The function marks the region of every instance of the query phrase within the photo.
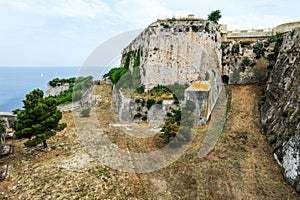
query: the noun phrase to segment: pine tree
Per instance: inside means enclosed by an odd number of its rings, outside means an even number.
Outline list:
[[[23,105],[24,110],[20,110],[17,114],[17,119],[12,127],[15,129],[15,135],[19,138],[29,138],[24,144],[28,147],[33,147],[43,142],[44,149],[48,147],[46,140],[55,135],[56,132],[63,130],[66,126],[66,124],[59,124],[59,122],[62,117],[62,113],[58,110],[56,106],[57,104],[55,98],[51,97],[43,98],[43,91],[39,89],[36,89],[26,95],[26,100],[23,100],[24,106]]]

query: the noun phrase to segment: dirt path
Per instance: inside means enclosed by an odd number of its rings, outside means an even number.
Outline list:
[[[211,130],[200,129],[189,151],[173,164],[165,168],[146,175],[153,195],[158,199],[273,199],[300,199],[299,196],[291,186],[287,184],[282,175],[281,169],[276,162],[273,157],[271,149],[260,130],[258,106],[262,87],[253,85],[247,86],[232,86],[228,88],[232,95],[230,111],[222,133],[215,147],[206,157],[199,159],[198,155],[203,143],[207,137],[206,135]],[[162,189],[154,183],[164,183],[167,185]]]
[[[261,87],[256,85],[249,85],[247,86],[231,86],[230,89],[232,94],[231,107],[231,111],[219,141],[215,148],[207,157],[203,164],[207,165],[206,172],[207,183],[205,187],[205,196],[216,199],[226,198],[235,199],[298,199],[299,197],[292,187],[286,183],[281,173],[281,169],[276,162],[273,157],[271,149],[264,136],[262,135],[259,120],[260,118],[258,109],[261,91]]]

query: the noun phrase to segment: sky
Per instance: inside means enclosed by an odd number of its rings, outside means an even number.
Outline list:
[[[137,0],[0,0],[0,66],[81,66],[94,49],[110,38],[124,32],[144,28],[158,19],[177,17],[185,17],[190,14],[206,19],[208,14],[215,10],[221,10],[222,17],[219,23],[227,24],[229,30],[238,29],[265,28],[271,28],[282,23],[300,20],[300,0],[254,0],[249,1],[235,0],[210,0]]]

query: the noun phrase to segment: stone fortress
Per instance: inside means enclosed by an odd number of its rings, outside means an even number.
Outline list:
[[[282,24],[279,25],[273,28],[261,29],[238,30],[227,30],[227,25],[222,23],[221,28],[221,32],[223,36],[223,41],[230,40],[240,41],[241,40],[255,40],[253,41],[261,40],[265,39],[277,33],[278,32],[283,33],[291,31],[295,29],[300,28],[300,21],[296,21],[294,22],[290,22]]]
[[[300,26],[300,22],[295,22],[279,25],[272,29],[264,30],[263,29],[251,30],[227,31],[227,25],[222,25],[189,15],[187,18],[158,20],[150,25],[139,35],[123,50],[121,64],[122,67],[128,61],[130,73],[138,72],[141,85],[148,91],[154,87],[160,85],[168,86],[176,84],[187,85],[191,86],[185,89],[185,100],[179,103],[183,106],[187,101],[193,101],[196,106],[195,113],[199,119],[198,125],[205,125],[222,89],[222,84],[248,84],[260,82],[266,79],[267,69],[271,64],[269,58],[275,47],[271,45],[266,50],[263,55],[259,59],[254,51],[255,42],[263,41],[277,32],[288,32]],[[138,121],[142,120],[152,123],[163,123],[170,109],[178,108],[169,100],[162,101],[161,105],[155,105],[150,108],[146,108],[145,103],[140,103],[144,99],[138,100],[122,94],[117,94],[115,90],[114,101],[115,105],[120,121]],[[138,67],[134,64],[138,57],[139,65]]]
[[[182,108],[189,101],[194,103],[193,113],[197,122],[196,126],[206,124],[221,92],[224,92],[223,85],[230,84],[249,84],[260,83],[265,85],[260,101],[261,111],[261,124],[272,148],[276,159],[283,168],[286,180],[300,193],[300,151],[299,147],[300,109],[300,90],[299,86],[300,68],[299,52],[300,48],[300,21],[281,24],[271,29],[243,30],[228,31],[226,25],[220,25],[213,22],[195,18],[191,15],[187,18],[158,20],[149,26],[124,49],[120,66],[128,65],[130,76],[138,75],[139,83],[144,86],[146,93],[158,85],[171,86],[175,84],[188,85],[184,92],[184,99],[176,103],[171,100],[154,101],[154,105],[147,106],[149,100],[133,96],[127,96],[114,86],[113,101],[120,121],[131,122],[145,121],[151,123],[163,123],[171,110]]]
[[[198,125],[202,125],[206,123],[222,89],[222,84],[220,72],[221,68],[222,53],[220,48],[221,44],[221,36],[218,30],[218,24],[200,19],[190,18],[179,19],[159,20],[153,23],[131,42],[124,50],[121,66],[124,66],[126,62],[129,63],[129,70],[133,75],[136,70],[139,76],[140,85],[144,86],[146,92],[159,85],[168,86],[173,86],[176,84],[191,86],[185,90],[185,100],[180,102],[180,107],[188,101],[193,101],[196,107],[195,114],[199,120]],[[149,122],[163,123],[166,117],[170,111],[179,106],[167,99],[150,107],[142,103],[134,98],[124,96],[121,91],[113,90],[120,93],[114,95],[116,109],[119,113],[119,121],[139,121],[139,116]],[[139,59],[139,66],[135,66],[135,60]]]

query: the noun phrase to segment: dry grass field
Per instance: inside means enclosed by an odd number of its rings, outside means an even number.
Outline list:
[[[24,140],[9,140],[7,144],[14,144],[15,153],[1,158],[0,162],[11,165],[10,177],[0,183],[0,199],[165,199],[293,199],[299,199],[298,195],[291,186],[286,183],[283,177],[281,169],[274,160],[271,149],[264,135],[262,135],[259,120],[259,102],[261,91],[261,87],[257,85],[248,86],[231,86],[227,88],[232,94],[231,103],[224,129],[214,149],[206,157],[199,159],[198,154],[204,139],[208,126],[199,129],[188,151],[172,164],[156,171],[147,173],[136,173],[120,172],[102,164],[92,157],[83,145],[75,126],[74,117],[79,117],[79,112],[69,113],[64,113],[62,121],[69,125],[66,129],[50,139],[48,143],[51,148],[48,152],[39,146],[32,149],[25,148],[23,144]],[[93,108],[97,115],[99,125],[114,144],[118,145],[122,149],[127,149],[131,152],[145,152],[154,151],[164,145],[162,139],[156,135],[148,138],[137,138],[118,127],[114,127],[109,124],[117,123],[111,108],[111,89],[103,85],[99,85],[95,92],[102,95],[102,102],[100,106]],[[139,124],[139,131],[149,131],[149,126],[145,124]],[[91,119],[86,118],[84,122],[88,125]]]

